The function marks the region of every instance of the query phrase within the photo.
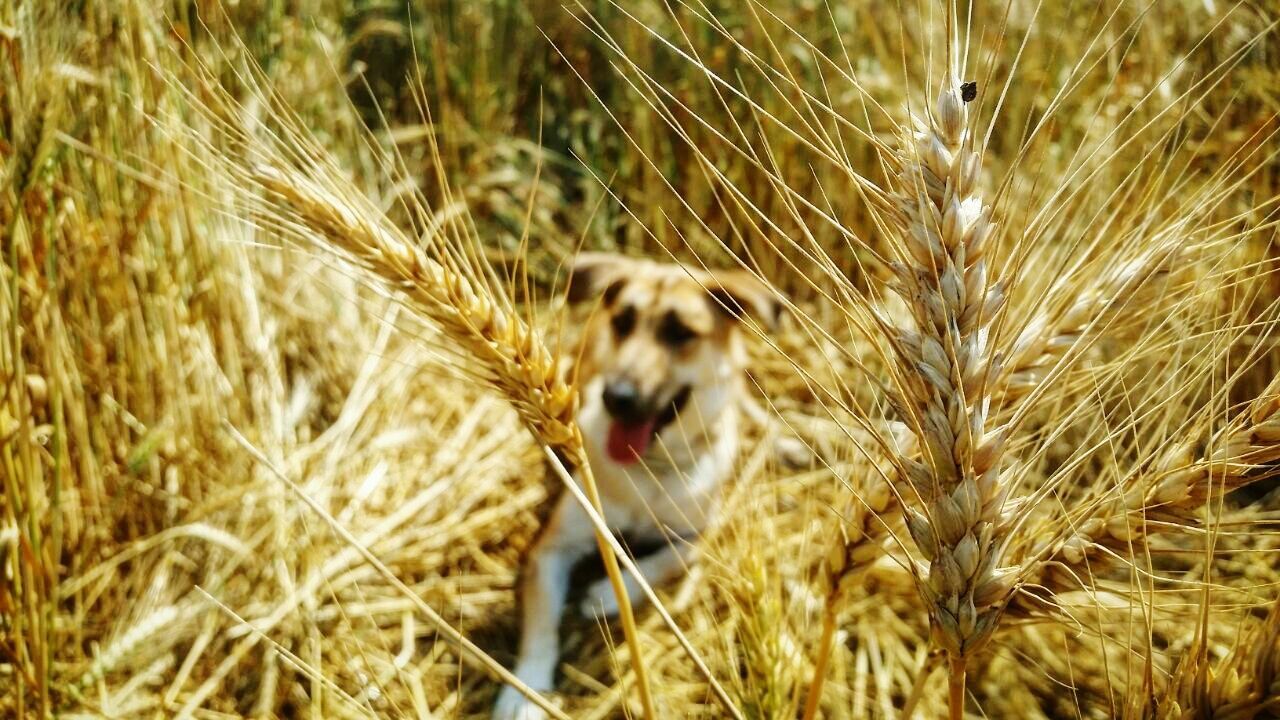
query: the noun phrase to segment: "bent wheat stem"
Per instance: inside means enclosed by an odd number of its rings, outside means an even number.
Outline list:
[[[279,203],[267,210],[286,214],[311,232],[306,234],[321,247],[338,252],[409,298],[409,306],[437,325],[485,368],[483,376],[512,403],[529,429],[545,446],[565,453],[579,468],[587,468],[580,432],[573,418],[577,405],[577,391],[563,380],[553,354],[542,343],[535,330],[505,305],[489,297],[484,288],[470,277],[428,256],[425,251],[380,220],[380,216],[351,193],[337,194],[320,183],[284,167],[260,164],[247,169],[245,178]],[[656,717],[633,613],[608,532],[597,530],[597,544],[619,605],[619,614],[631,654],[637,689],[647,718]],[[602,510],[591,473],[581,473],[591,507],[598,513]]]

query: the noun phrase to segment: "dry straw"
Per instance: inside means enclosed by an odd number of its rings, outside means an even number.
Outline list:
[[[366,547],[340,524],[299,486],[287,477],[265,456],[229,424],[226,429],[238,443],[264,467],[316,513],[337,534],[384,578],[403,595],[413,601],[417,610],[433,624],[448,640],[464,650],[467,655],[476,659],[478,663],[499,678],[517,688],[544,710],[559,720],[567,720],[567,716],[485,653],[462,633],[453,627],[441,616],[407,586]],[[189,700],[184,716],[194,709],[195,702]]]

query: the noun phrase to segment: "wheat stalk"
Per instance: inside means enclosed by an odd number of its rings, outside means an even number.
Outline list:
[[[951,718],[962,717],[967,660],[989,641],[1017,579],[1014,569],[1001,567],[1002,537],[1009,525],[1000,465],[1007,428],[989,429],[990,377],[998,371],[989,340],[992,327],[1005,301],[1002,287],[988,278],[986,256],[995,228],[990,209],[977,191],[980,159],[973,146],[964,89],[952,72],[945,81],[932,112],[921,119],[898,153],[887,158],[897,172],[896,206],[886,213],[886,224],[896,240],[899,261],[890,264],[895,282],[891,289],[902,297],[910,312],[909,324],[876,312],[876,320],[888,339],[895,381],[887,398],[913,434],[922,462],[901,451],[893,458],[902,486],[911,488],[924,512],[904,507],[909,532],[929,563],[919,571],[919,588],[929,610],[933,640],[950,658],[948,702]],[[852,525],[828,555],[828,599],[816,671],[805,710],[805,718],[815,717],[835,622],[834,609],[840,586],[875,560],[881,542],[869,519],[888,508],[892,494],[874,489],[856,504]]]

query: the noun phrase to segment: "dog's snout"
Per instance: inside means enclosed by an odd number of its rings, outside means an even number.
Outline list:
[[[635,383],[627,379],[618,379],[606,383],[603,392],[603,403],[608,413],[619,420],[628,421],[640,420],[645,416],[646,411],[639,389]]]

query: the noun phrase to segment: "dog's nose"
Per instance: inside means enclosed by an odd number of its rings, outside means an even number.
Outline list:
[[[644,408],[638,387],[631,380],[621,379],[607,382],[603,391],[603,403],[608,413],[619,420],[628,421],[640,420],[644,418]]]

